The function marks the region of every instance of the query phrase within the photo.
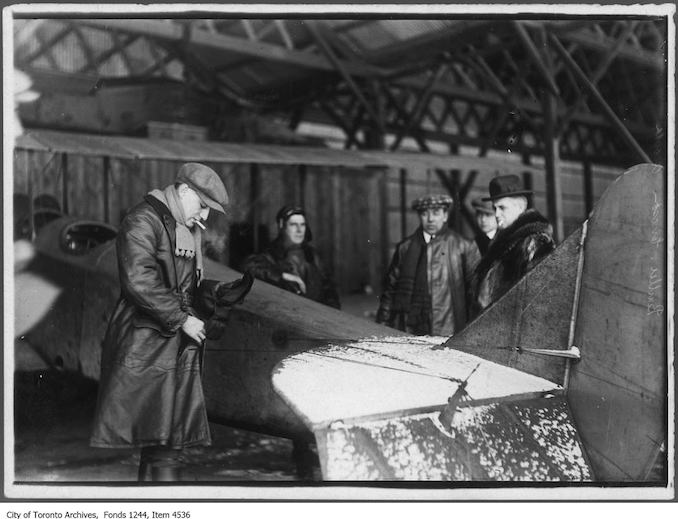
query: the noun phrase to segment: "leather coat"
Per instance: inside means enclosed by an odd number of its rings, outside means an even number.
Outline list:
[[[242,270],[251,274],[256,278],[278,287],[331,307],[340,309],[340,302],[334,281],[328,270],[323,265],[315,249],[305,241],[301,247],[295,247],[285,246],[283,237],[278,237],[264,253],[250,255],[243,264]],[[283,273],[290,273],[298,275],[304,282],[306,286],[306,292],[302,294],[296,283],[286,281],[283,277]]]
[[[427,264],[428,292],[431,298],[431,326],[430,335],[450,336],[462,329],[469,320],[469,311],[471,300],[471,276],[480,258],[476,244],[460,235],[450,228],[446,228],[427,243]],[[417,234],[423,232],[421,228],[398,244],[387,274],[376,321],[407,332],[407,309],[396,309],[393,304],[394,294],[405,255]]]
[[[167,206],[148,195],[144,201],[131,210],[123,221],[117,239],[117,251],[121,294],[109,324],[103,344],[101,375],[91,445],[98,447],[138,447],[158,445],[180,448],[198,445],[209,445],[211,441],[200,376],[200,347],[179,330],[189,315],[194,315],[191,300],[196,288],[195,258],[175,257],[175,222]]]

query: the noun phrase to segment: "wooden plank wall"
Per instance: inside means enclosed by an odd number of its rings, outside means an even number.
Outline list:
[[[304,204],[314,237],[313,242],[325,264],[333,271],[338,288],[343,294],[361,292],[368,284],[378,293],[396,243],[403,238],[401,212],[402,201],[401,169],[375,170],[302,166],[279,166],[207,163],[221,176],[231,197],[227,218],[213,212],[208,225],[213,252],[223,262],[238,270],[246,254],[252,253],[254,228],[258,229],[259,249],[278,234],[274,215],[285,204]],[[63,167],[68,167],[68,192],[69,214],[89,219],[104,220],[104,157],[86,157],[70,154],[64,160],[61,154],[18,150],[15,154],[14,188],[16,193],[28,193],[28,170],[32,171],[32,188],[34,195],[48,193],[63,201]],[[151,189],[165,186],[173,181],[179,164],[173,161],[110,159],[108,221],[116,225],[126,210],[134,205]],[[583,165],[562,163],[560,179],[564,196],[564,223],[566,237],[586,219]],[[410,208],[411,201],[428,193],[446,191],[434,170],[410,168],[405,175],[405,236],[411,233],[418,227],[418,218]],[[597,201],[608,185],[623,171],[609,168],[592,167],[593,202]],[[488,169],[479,171],[466,203],[474,196],[486,196],[489,181],[500,172]],[[531,178],[535,195],[535,207],[546,215],[546,194],[543,174],[533,174]],[[461,171],[459,181],[464,184],[470,172]],[[463,226],[463,234],[472,237],[471,227]],[[450,158],[450,169],[454,168],[454,159]]]
[[[206,163],[220,175],[231,198],[226,217],[212,211],[207,225],[213,253],[223,262],[238,270],[245,256],[253,251],[253,231],[257,228],[259,249],[278,234],[275,215],[284,204],[304,204],[313,234],[313,243],[323,261],[333,273],[340,293],[354,293],[362,290],[368,285],[379,288],[385,267],[385,246],[380,189],[381,171],[335,168]],[[87,219],[106,221],[104,198],[104,158],[67,154],[64,162],[62,155],[43,152],[16,150],[14,164],[14,193],[28,193],[28,171],[32,171],[31,178],[33,196],[50,193],[61,203],[63,199],[63,167],[67,167],[68,214]],[[109,159],[109,181],[108,222],[117,225],[127,209],[138,203],[146,193],[155,188],[161,188],[174,181],[179,164],[173,161]]]

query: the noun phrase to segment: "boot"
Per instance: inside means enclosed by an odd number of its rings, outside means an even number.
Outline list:
[[[151,476],[152,468],[151,464],[142,459],[140,462],[138,472],[138,482],[143,482],[151,480]]]
[[[168,447],[160,446],[149,446],[141,448],[138,478],[138,482],[157,481],[180,481],[180,470],[179,451]]]
[[[158,466],[153,466],[151,472],[151,481],[168,482],[175,482],[181,480],[180,475],[180,468],[175,465],[162,465]]]

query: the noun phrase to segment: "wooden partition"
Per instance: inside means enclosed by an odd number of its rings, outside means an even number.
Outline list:
[[[266,246],[278,233],[274,216],[284,204],[304,205],[313,235],[313,243],[325,264],[332,270],[340,293],[350,293],[362,290],[368,285],[379,288],[384,267],[382,254],[384,239],[381,218],[382,211],[380,189],[383,172],[377,169],[259,164],[230,164],[205,161],[222,179],[231,198],[226,217],[212,211],[208,223],[208,239],[217,258],[237,270],[245,256]],[[96,157],[31,150],[16,150],[14,165],[14,192],[35,195],[42,194],[53,195],[66,213],[86,219],[105,221],[117,226],[126,211],[137,203],[152,189],[161,188],[173,182],[181,162],[173,160],[144,160]]]

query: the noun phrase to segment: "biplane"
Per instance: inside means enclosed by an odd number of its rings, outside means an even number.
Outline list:
[[[205,347],[203,381],[209,416],[212,421],[317,443],[323,480],[390,480],[471,481],[665,482],[668,450],[668,390],[667,307],[666,176],[662,167],[644,163],[622,174],[603,195],[587,221],[507,293],[454,337],[416,337],[343,313],[257,281],[243,303],[231,310],[227,332],[220,340],[208,340]],[[98,379],[101,342],[118,294],[114,226],[64,217],[45,224],[35,240],[37,256],[28,269],[62,289],[48,313],[25,334],[25,341],[50,365]],[[223,265],[206,260],[206,277],[230,282],[242,275]]]

